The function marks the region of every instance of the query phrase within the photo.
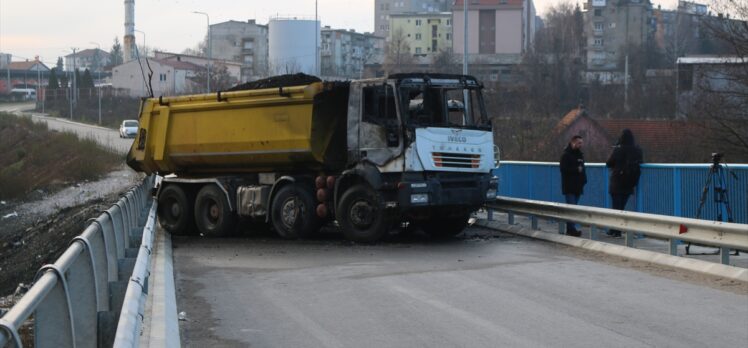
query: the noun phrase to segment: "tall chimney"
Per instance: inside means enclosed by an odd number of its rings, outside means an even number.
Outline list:
[[[124,45],[123,54],[124,54],[123,61],[128,62],[135,59],[135,50],[134,23],[134,0],[124,0],[125,10],[125,33],[123,41]]]

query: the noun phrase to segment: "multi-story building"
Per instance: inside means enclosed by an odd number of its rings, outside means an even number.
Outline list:
[[[534,39],[537,22],[533,0],[470,0],[467,7],[468,15],[468,53],[473,59],[484,60],[491,60],[494,55],[520,55],[529,49]],[[454,26],[454,38],[453,42],[454,52],[461,54],[464,50],[464,0],[456,0],[452,10]]]
[[[269,74],[268,61],[268,26],[257,24],[255,20],[249,20],[245,22],[231,20],[229,21],[210,25],[210,31],[212,51],[212,57],[228,61],[238,62],[242,65],[240,81],[244,82],[250,80],[265,77]]]
[[[70,71],[74,70],[74,68],[81,70],[89,69],[91,71],[100,71],[110,63],[110,54],[103,50],[97,48],[95,49],[87,49],[79,51],[74,54],[72,53],[65,56],[65,70]]]
[[[333,29],[327,26],[321,29],[320,58],[320,72],[322,76],[333,78],[346,78],[350,79],[362,77],[364,70],[364,66],[368,64],[381,64],[383,59],[384,43],[384,38],[368,33],[358,33],[353,30]]]
[[[441,51],[447,50],[451,51],[452,47],[452,15],[448,12],[426,12],[422,13],[412,13],[396,14],[390,15],[390,29],[388,41],[397,40],[405,40],[410,48],[410,53],[419,58],[426,58],[418,60],[426,63],[430,62],[430,58]]]
[[[515,82],[518,78],[514,69],[521,61],[522,56],[531,46],[534,40],[538,20],[532,0],[469,0],[467,4],[468,30],[467,51],[470,64],[469,73],[478,77],[485,82]],[[452,8],[453,22],[453,51],[461,62],[465,49],[464,31],[465,25],[464,0],[456,0]]]
[[[374,35],[386,38],[389,36],[390,28],[390,16],[396,14],[420,12],[444,12],[449,11],[452,0],[375,0],[375,28]]]
[[[651,20],[652,12],[652,6],[649,0],[588,0],[585,5],[584,20],[584,29],[587,42],[587,65],[588,75],[593,75],[600,79],[612,81],[619,79],[605,72],[623,72],[625,58],[629,50],[645,45],[654,31]]]
[[[11,61],[12,55],[10,54],[0,53],[0,69],[4,69]]]
[[[654,29],[653,46],[665,54],[670,66],[674,66],[675,58],[690,55],[728,55],[734,53],[726,43],[713,37],[712,30],[717,29],[721,26],[728,26],[741,25],[734,20],[719,14],[715,16],[709,14],[707,5],[680,0],[676,10],[663,10],[659,7],[653,10],[652,17],[652,24]]]

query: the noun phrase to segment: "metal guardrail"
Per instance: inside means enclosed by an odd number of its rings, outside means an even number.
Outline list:
[[[140,244],[140,236],[147,219],[152,228],[155,205],[150,193],[156,178],[152,176],[144,179],[142,183],[128,192],[115,204],[90,223],[81,234],[73,239],[69,248],[52,264],[43,266],[38,272],[33,286],[0,320],[0,347],[23,347],[18,331],[27,319],[34,316],[34,341],[36,347],[85,347],[112,346],[114,337],[114,330],[132,271],[136,262],[133,256]],[[138,278],[141,284],[145,284],[144,278]],[[151,213],[146,215],[150,206]]]
[[[748,224],[743,224],[719,222],[626,211],[550,202],[504,197],[499,196],[496,201],[485,205],[490,210],[502,211],[509,214],[509,224],[514,224],[514,215],[530,216],[532,229],[538,229],[538,218],[559,221],[559,229],[565,228],[565,222],[570,221],[599,228],[611,228],[624,231],[626,246],[634,247],[634,234],[639,233],[654,237],[669,240],[669,254],[677,256],[677,249],[678,241],[685,241],[703,245],[720,247],[722,264],[729,264],[730,249],[748,251]],[[596,240],[596,233],[591,233],[591,238]]]

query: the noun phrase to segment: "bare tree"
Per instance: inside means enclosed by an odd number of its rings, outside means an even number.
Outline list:
[[[392,31],[390,39],[386,48],[385,62],[384,66],[387,73],[390,74],[400,72],[407,70],[407,65],[412,65],[415,61],[415,59],[411,52],[411,48],[406,36],[402,28],[397,28]]]
[[[453,52],[451,48],[446,49],[442,49],[434,55],[432,63],[429,71],[441,73],[457,74],[461,73],[461,67],[456,56]]]
[[[685,110],[689,119],[703,121],[705,129],[705,145],[710,147],[710,151],[728,152],[727,157],[732,161],[748,162],[748,21],[748,1],[714,0],[711,9],[721,15],[711,18],[705,24],[709,35],[730,47],[731,57],[724,59],[724,64],[697,65],[681,69],[681,79],[691,77],[693,85],[692,95],[694,98],[691,110]],[[727,16],[721,14],[731,14],[732,20]]]

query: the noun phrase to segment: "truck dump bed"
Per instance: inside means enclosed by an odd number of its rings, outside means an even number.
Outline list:
[[[143,172],[187,176],[278,171],[335,169],[345,164],[346,149],[345,136],[348,84],[315,82],[297,86],[243,90],[196,95],[145,99],[141,104],[140,127],[126,161],[133,169]]]

